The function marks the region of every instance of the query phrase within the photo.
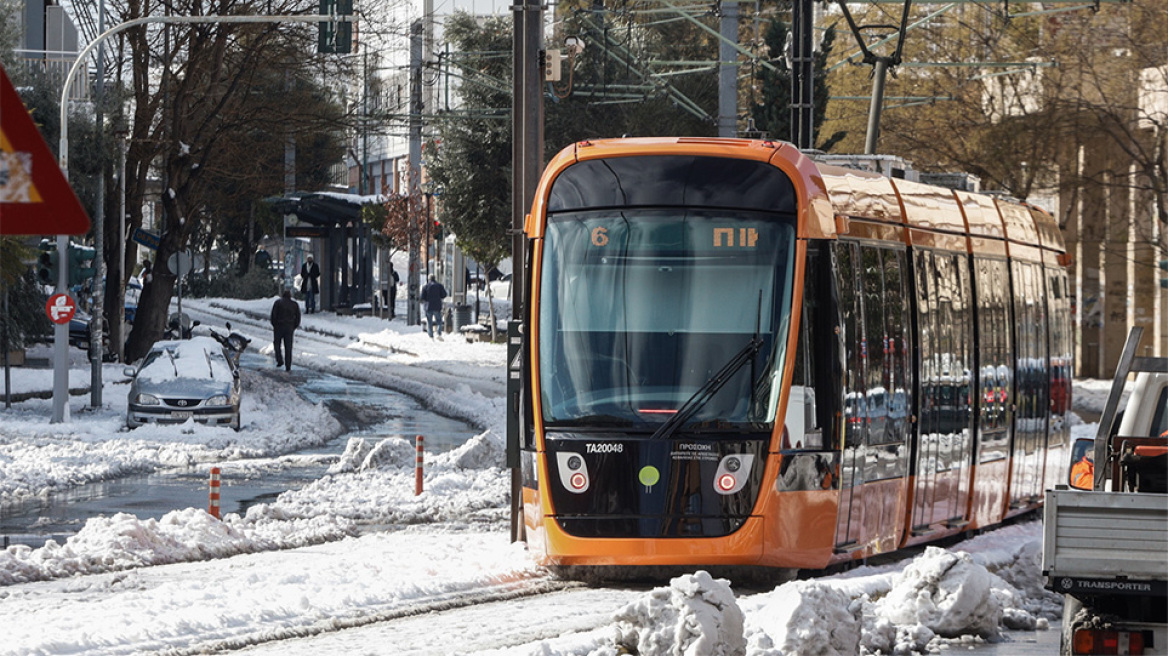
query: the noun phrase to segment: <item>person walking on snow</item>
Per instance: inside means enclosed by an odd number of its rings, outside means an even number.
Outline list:
[[[400,281],[399,276],[394,269],[392,262],[389,265],[389,315],[390,319],[396,318],[396,307],[397,287]]]
[[[320,271],[319,266],[315,263],[312,255],[308,255],[306,261],[301,268],[301,291],[305,296],[306,303],[305,308],[306,313],[310,314],[316,312],[316,297],[319,292],[319,285]]]
[[[271,310],[270,319],[273,329],[273,342],[277,367],[285,367],[286,371],[290,371],[292,364],[293,333],[300,325],[301,314],[298,303],[291,298],[291,290],[285,289],[282,293],[281,297],[276,300]]]
[[[421,291],[421,298],[427,318],[427,333],[433,339],[433,330],[437,327],[438,337],[441,341],[442,330],[441,317],[443,299],[447,296],[447,292],[443,285],[437,282],[434,275],[429,275],[427,283]]]

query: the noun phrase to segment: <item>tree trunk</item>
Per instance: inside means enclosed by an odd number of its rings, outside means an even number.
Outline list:
[[[176,273],[169,270],[168,261],[171,255],[181,250],[181,245],[186,239],[185,231],[179,226],[175,226],[163,233],[152,271],[152,283],[146,286],[141,295],[135,321],[126,346],[125,357],[127,362],[134,362],[148,353],[154,342],[160,340],[165,330],[171,300],[177,279]],[[173,199],[167,199],[164,194],[163,205],[166,210],[166,216],[175,216]]]
[[[169,271],[163,260],[155,265],[152,275],[152,281],[142,292],[135,320],[126,345],[125,356],[126,362],[134,362],[146,355],[155,342],[162,338],[169,309],[169,304],[177,277]]]

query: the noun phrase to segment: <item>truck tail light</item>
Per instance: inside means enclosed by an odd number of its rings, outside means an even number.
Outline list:
[[[1144,637],[1142,632],[1115,631],[1092,629],[1079,629],[1074,632],[1072,654],[1096,655],[1141,656],[1144,652]]]

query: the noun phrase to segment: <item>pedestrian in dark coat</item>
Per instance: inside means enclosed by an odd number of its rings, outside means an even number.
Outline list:
[[[273,327],[273,342],[277,367],[285,367],[286,371],[290,371],[292,364],[292,349],[294,332],[300,325],[301,315],[298,303],[291,298],[291,291],[286,289],[273,305],[270,316],[270,321]]]
[[[392,262],[389,265],[389,314],[391,319],[396,318],[396,304],[397,288],[400,281],[399,276],[394,269]]]
[[[305,296],[306,305],[304,310],[310,314],[317,311],[316,302],[316,297],[319,292],[319,285],[320,271],[319,266],[315,263],[312,255],[308,255],[306,261],[301,268],[301,291]]]
[[[437,329],[439,339],[441,339],[442,331],[441,315],[443,299],[447,297],[447,292],[443,285],[437,282],[434,275],[430,275],[427,283],[423,288],[420,295],[427,318],[427,332],[430,337],[434,338],[433,329]]]

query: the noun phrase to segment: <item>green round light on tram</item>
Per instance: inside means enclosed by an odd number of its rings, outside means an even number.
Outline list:
[[[640,471],[638,475],[639,481],[646,486],[651,486],[657,483],[660,479],[660,474],[656,467],[650,466],[645,466]]]

